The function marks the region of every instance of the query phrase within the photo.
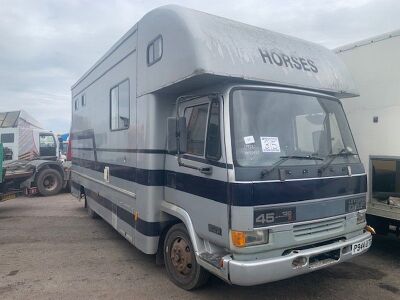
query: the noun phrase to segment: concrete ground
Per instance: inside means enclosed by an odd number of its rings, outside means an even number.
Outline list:
[[[68,194],[62,194],[54,197],[19,198],[0,204],[0,299],[80,299],[85,298],[122,299],[312,299],[400,299],[400,241],[393,237],[376,237],[369,252],[349,262],[302,276],[278,282],[252,287],[231,286],[213,276],[207,286],[194,292],[187,292],[178,288],[169,281],[164,267],[156,266],[154,257],[143,254],[132,246],[104,221],[91,219],[86,214],[83,204]]]

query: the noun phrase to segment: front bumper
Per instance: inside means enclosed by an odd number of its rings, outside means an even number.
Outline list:
[[[303,274],[329,266],[348,260],[367,251],[371,243],[369,243],[369,246],[356,254],[352,254],[352,244],[359,243],[373,238],[369,232],[364,232],[363,234],[345,241],[338,241],[330,244],[308,249],[294,251],[290,254],[275,258],[262,260],[244,261],[235,260],[228,256],[224,257],[224,261],[223,265],[226,266],[228,281],[233,284],[247,286],[266,283],[284,279]],[[303,266],[293,266],[293,261],[297,258],[302,258],[304,262]],[[336,255],[334,259],[316,259],[332,253]]]

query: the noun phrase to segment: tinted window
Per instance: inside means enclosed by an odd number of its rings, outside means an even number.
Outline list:
[[[383,158],[371,158],[372,172],[372,196],[381,200],[391,201],[390,196],[397,198],[400,197],[400,160]]]
[[[81,105],[82,107],[86,106],[86,97],[87,96],[83,95],[81,97]]]
[[[220,108],[219,101],[213,101],[211,104],[210,114],[208,128],[207,133],[206,156],[208,158],[216,160],[219,160],[221,156],[220,127]]]
[[[50,134],[40,134],[39,137],[40,152],[40,156],[56,156],[56,144],[54,136]]]
[[[159,60],[161,59],[163,52],[163,41],[161,36],[159,36],[148,45],[147,50],[147,63],[149,66],[155,63]]]
[[[130,106],[129,85],[129,80],[126,80],[110,90],[110,98],[111,130],[116,130],[125,129],[129,127],[130,115]]]
[[[79,100],[77,97],[74,101],[74,109],[77,110],[78,110],[79,106]]]
[[[14,135],[13,133],[10,133],[6,134],[2,134],[1,137],[1,143],[13,143],[14,141]]]
[[[187,122],[187,153],[200,156],[204,155],[205,138],[207,123],[207,117],[209,104],[209,103],[198,105],[197,106],[189,107],[185,109],[185,115]]]

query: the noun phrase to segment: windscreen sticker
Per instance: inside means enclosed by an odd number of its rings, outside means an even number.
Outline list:
[[[257,158],[260,154],[260,148],[258,147],[254,144],[250,144],[248,145],[244,145],[241,152],[245,157],[245,159],[253,160]]]
[[[280,147],[279,141],[278,137],[260,137],[262,149],[263,152],[281,152]]]
[[[253,136],[245,136],[244,139],[244,141],[246,145],[249,144],[254,144],[255,142],[255,140]]]

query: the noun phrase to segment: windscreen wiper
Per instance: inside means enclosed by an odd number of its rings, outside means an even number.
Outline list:
[[[311,155],[302,156],[300,155],[289,155],[287,156],[280,156],[280,159],[271,166],[261,171],[261,178],[270,173],[278,167],[285,162],[290,159],[307,160],[325,160],[322,158],[317,156]]]
[[[327,162],[321,166],[320,170],[321,174],[337,157],[342,157],[353,156],[358,155],[358,153],[354,153],[345,148],[343,148],[337,153],[332,154],[332,153],[327,155],[327,157],[330,157],[328,161],[327,159]]]

